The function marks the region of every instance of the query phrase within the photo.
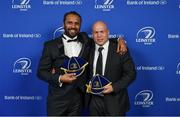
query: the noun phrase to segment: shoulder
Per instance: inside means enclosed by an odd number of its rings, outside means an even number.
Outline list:
[[[109,41],[113,43],[117,44],[118,40],[117,42],[118,38],[109,38]]]
[[[87,33],[85,32],[80,32],[78,36],[79,36],[84,39],[88,39],[89,38]]]
[[[109,40],[109,47],[110,49],[114,49],[116,52],[118,45],[117,41],[113,39],[114,40],[110,39]]]
[[[88,43],[89,39],[88,34],[85,32],[80,32],[78,35],[78,37],[82,43]]]
[[[44,42],[44,46],[53,46],[57,44],[60,40],[60,38],[57,38]]]

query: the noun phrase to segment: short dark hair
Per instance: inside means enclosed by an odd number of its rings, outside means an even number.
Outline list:
[[[82,19],[80,14],[75,11],[71,11],[64,14],[63,22],[65,23],[66,17],[71,14],[78,16],[80,19],[80,24],[82,21]]]

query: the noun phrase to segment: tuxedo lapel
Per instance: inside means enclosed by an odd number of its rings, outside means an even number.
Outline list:
[[[109,45],[107,58],[106,62],[105,71],[104,75],[107,76],[108,76],[109,73],[107,72],[111,70],[108,69],[111,69],[111,63],[113,63],[113,59],[112,59],[114,56],[114,50],[116,50],[114,45],[113,47],[113,44],[110,40],[109,43],[110,41]]]
[[[82,45],[81,52],[80,50],[79,57],[83,57],[82,56],[85,50],[87,45],[86,45],[88,41],[86,37],[85,37],[81,34],[79,34],[77,38],[78,40]]]
[[[60,39],[57,40],[57,45],[59,52],[60,57],[65,57],[66,56],[64,52],[64,45],[62,40],[62,36],[58,38]]]
[[[82,46],[81,50],[79,54],[79,57],[82,57],[83,53],[85,50],[85,44],[82,44]]]
[[[89,61],[90,69],[90,74],[91,78],[93,75],[93,62],[94,64],[93,60],[94,62],[95,49],[95,45],[91,48]]]

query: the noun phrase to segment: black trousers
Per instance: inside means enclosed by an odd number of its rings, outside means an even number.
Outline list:
[[[100,96],[92,95],[92,97],[90,101],[89,108],[89,112],[91,116],[125,116],[125,112],[121,112],[120,109],[117,111],[113,111],[113,112],[106,107],[106,106],[110,106],[112,107],[114,106],[112,105],[105,105],[104,97]],[[117,108],[113,110],[118,110]],[[115,107],[116,108],[115,106],[114,109]]]
[[[70,92],[72,93],[71,96],[67,96],[63,97],[58,95],[48,96],[47,109],[47,115],[50,116],[80,116],[82,108],[82,95],[78,92],[80,91],[76,91],[74,92]]]

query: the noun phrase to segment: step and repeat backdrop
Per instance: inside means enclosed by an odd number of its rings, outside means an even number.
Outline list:
[[[81,14],[83,21],[81,31],[87,32],[91,37],[91,28],[93,23],[98,20],[102,20],[107,23],[110,30],[110,37],[124,37],[130,50],[132,56],[136,65],[137,75],[136,81],[128,87],[131,104],[131,108],[127,115],[132,116],[149,116],[180,115],[180,49],[180,0],[1,0],[0,3],[0,115],[3,116],[19,115],[37,116],[46,115],[46,107],[47,85],[46,83],[38,79],[36,75],[38,63],[40,58],[44,42],[55,38],[63,33],[63,14],[70,11],[75,11]]]

